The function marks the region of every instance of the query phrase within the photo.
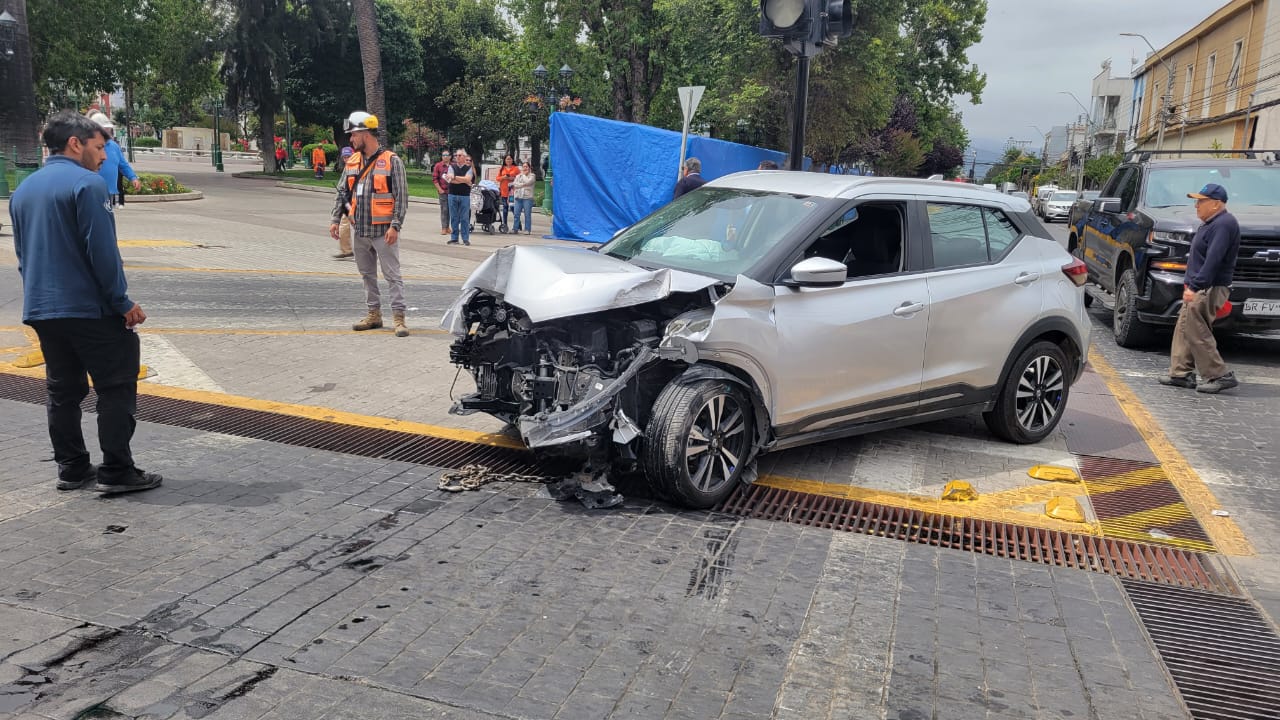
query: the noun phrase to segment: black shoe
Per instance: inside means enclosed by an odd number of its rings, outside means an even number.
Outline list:
[[[1225,390],[1237,387],[1239,383],[1232,372],[1228,373],[1220,377],[1206,382],[1197,387],[1197,391],[1204,393],[1215,394]]]
[[[446,243],[448,245],[456,245],[460,243],[456,240],[451,240]]]
[[[68,479],[61,478],[57,481],[56,488],[61,491],[67,491],[79,489],[94,484],[96,481],[97,470],[96,466],[90,465],[87,470],[77,477],[67,478]]]
[[[118,494],[141,491],[155,488],[161,485],[163,479],[161,475],[143,471],[136,468],[134,476],[122,482],[109,483],[99,482],[95,490],[104,495]]]
[[[1158,382],[1163,385],[1191,389],[1196,389],[1197,383],[1194,374],[1182,376],[1166,376],[1158,378]]]
[[[354,252],[348,253],[340,253],[342,252],[333,255],[333,259],[342,259],[349,258],[354,256]]]

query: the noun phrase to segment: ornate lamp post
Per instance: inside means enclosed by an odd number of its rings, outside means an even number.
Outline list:
[[[220,114],[222,107],[222,99],[216,96],[213,101],[214,127],[213,150],[213,163],[217,172],[224,172],[223,159],[221,145],[220,118]]]
[[[0,61],[10,61],[14,58],[17,36],[17,31],[18,23],[17,19],[7,11],[0,11]]]
[[[573,112],[581,103],[581,98],[572,98],[570,84],[575,71],[565,63],[559,70],[559,83],[548,82],[549,72],[541,62],[534,70],[536,101],[549,110],[548,116],[556,111]],[[552,175],[551,166],[548,161],[544,178],[544,194],[542,209],[550,216],[552,207]]]

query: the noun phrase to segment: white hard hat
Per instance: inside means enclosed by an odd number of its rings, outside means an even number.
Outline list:
[[[108,117],[108,116],[101,112],[95,112],[88,116],[90,120],[96,123],[104,129],[113,130],[115,126]]]
[[[344,129],[347,133],[360,130],[375,131],[379,125],[377,117],[366,112],[360,111],[355,111],[348,116],[344,122]]]

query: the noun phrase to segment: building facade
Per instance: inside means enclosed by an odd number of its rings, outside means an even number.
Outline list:
[[[1277,10],[1280,0],[1231,0],[1172,42],[1149,56],[1135,73],[1132,95],[1131,149],[1220,150],[1253,147],[1260,127],[1259,114],[1270,128],[1275,110],[1263,105],[1277,94],[1273,86],[1280,80],[1280,58],[1277,54]]]
[[[1102,62],[1102,69],[1092,82],[1091,99],[1091,115],[1093,126],[1089,140],[1090,156],[1124,152],[1130,126],[1131,102],[1134,92],[1134,80],[1129,77],[1113,77],[1110,59]]]

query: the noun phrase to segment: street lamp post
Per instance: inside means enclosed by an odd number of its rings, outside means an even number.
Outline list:
[[[572,98],[570,86],[574,71],[566,62],[559,70],[559,83],[548,82],[549,72],[541,62],[533,71],[535,82],[535,93],[542,104],[548,108],[548,127],[550,128],[550,116],[558,109],[565,112],[571,112],[581,103],[580,99]],[[544,175],[544,193],[542,208],[545,213],[550,215],[552,211],[552,189],[553,183],[551,165],[548,161]],[[548,146],[547,153],[551,152]]]
[[[18,20],[6,10],[0,12],[0,61],[10,61],[14,58],[17,38]]]
[[[220,114],[222,107],[222,99],[216,97],[213,101],[214,123],[213,154],[213,163],[217,172],[224,172],[224,167],[221,147]]]
[[[1166,59],[1160,57],[1158,52],[1146,37],[1142,33],[1122,32],[1121,36],[1140,38],[1148,45],[1156,59],[1165,66],[1168,79],[1168,84],[1161,96],[1161,110],[1157,138],[1157,151],[1162,150],[1165,127],[1169,121],[1169,106],[1171,99],[1172,83],[1175,75],[1173,65]],[[1185,121],[1182,127],[1183,137],[1185,137]],[[1180,139],[1180,150],[1182,142]]]

